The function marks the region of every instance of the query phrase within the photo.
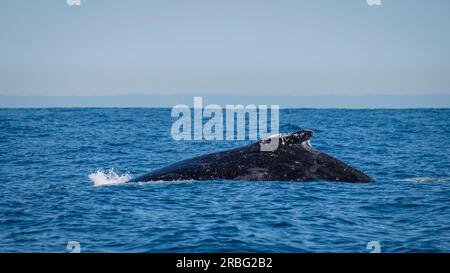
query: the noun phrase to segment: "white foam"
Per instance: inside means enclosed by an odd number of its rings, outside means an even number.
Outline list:
[[[410,182],[446,182],[450,180],[446,178],[441,178],[423,177],[415,177],[411,178],[402,179],[399,181]]]
[[[94,173],[89,174],[90,179],[94,184],[96,186],[112,185],[121,184],[128,182],[131,178],[130,173],[120,174],[115,173],[113,169],[109,170],[110,171],[105,172],[102,170],[98,170]]]

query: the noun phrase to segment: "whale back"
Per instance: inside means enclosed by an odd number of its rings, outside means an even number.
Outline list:
[[[372,182],[371,178],[358,170],[333,157],[314,149],[310,144],[310,140],[314,134],[312,130],[305,129],[292,133],[275,135],[256,143],[246,146],[224,151],[208,154],[180,161],[131,180],[129,182],[162,180],[166,181],[177,180],[213,180],[217,179],[234,180],[308,181],[315,180],[322,180],[356,182]],[[261,142],[273,141],[275,137],[279,140],[278,147],[272,151],[261,151],[260,146]]]

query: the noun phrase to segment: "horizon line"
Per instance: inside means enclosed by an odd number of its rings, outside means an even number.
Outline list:
[[[85,96],[81,95],[73,96],[41,96],[37,95],[29,96],[7,95],[0,95],[0,108],[109,108],[169,108],[179,104],[188,105],[192,105],[194,97],[202,97],[204,105],[212,104],[229,105],[277,105],[282,109],[308,108],[313,109],[425,109],[443,109],[450,108],[450,94],[395,95],[391,94],[363,95],[247,95],[227,95],[223,94],[201,95],[174,95],[136,94],[134,95],[99,95]]]
[[[402,96],[406,97],[427,96],[450,96],[450,93],[443,93],[435,92],[437,93],[417,94],[403,94],[399,93],[395,94],[377,94],[373,93],[363,94],[300,94],[257,94],[219,93],[216,94],[202,93],[199,92],[198,94],[174,93],[161,93],[147,94],[143,93],[111,94],[107,95],[103,94],[99,94],[89,95],[91,94],[79,95],[73,94],[61,95],[29,94],[20,94],[16,95],[6,94],[0,94],[0,97],[44,97],[53,98],[76,97],[107,97],[130,96],[165,96],[169,97],[174,96],[190,96],[194,97],[203,96],[230,96],[253,97],[281,97],[285,96],[292,97],[314,97],[331,96],[335,96],[342,97],[340,96],[357,97],[365,97],[369,96],[373,97],[382,96],[393,96],[397,97]]]

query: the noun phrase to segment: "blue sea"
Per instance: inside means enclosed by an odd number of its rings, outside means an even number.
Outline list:
[[[81,252],[369,252],[368,243],[378,245],[381,252],[450,252],[450,109],[358,110],[316,109],[286,109],[280,111],[280,132],[290,132],[306,128],[314,130],[313,146],[365,172],[377,181],[372,184],[357,184],[321,181],[309,182],[185,181],[125,184],[125,180],[182,159],[244,145],[252,141],[174,141],[169,132],[175,119],[170,117],[170,109],[134,108],[63,108],[59,109],[0,109],[0,252],[68,252],[68,241],[79,242]],[[103,185],[109,181],[118,182],[111,185]]]

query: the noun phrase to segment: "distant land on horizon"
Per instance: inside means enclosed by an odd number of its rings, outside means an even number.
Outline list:
[[[84,107],[156,107],[163,108],[172,107],[178,104],[183,104],[193,107],[194,96],[199,96],[203,97],[203,106],[210,104],[217,104],[223,107],[228,104],[240,104],[244,105],[253,104],[278,105],[282,108],[383,108],[450,108],[450,95],[443,94],[425,95],[313,95],[309,96],[301,95],[263,95],[259,96],[251,95],[183,95],[123,95],[101,96],[16,96],[0,95],[0,108],[53,108]]]

